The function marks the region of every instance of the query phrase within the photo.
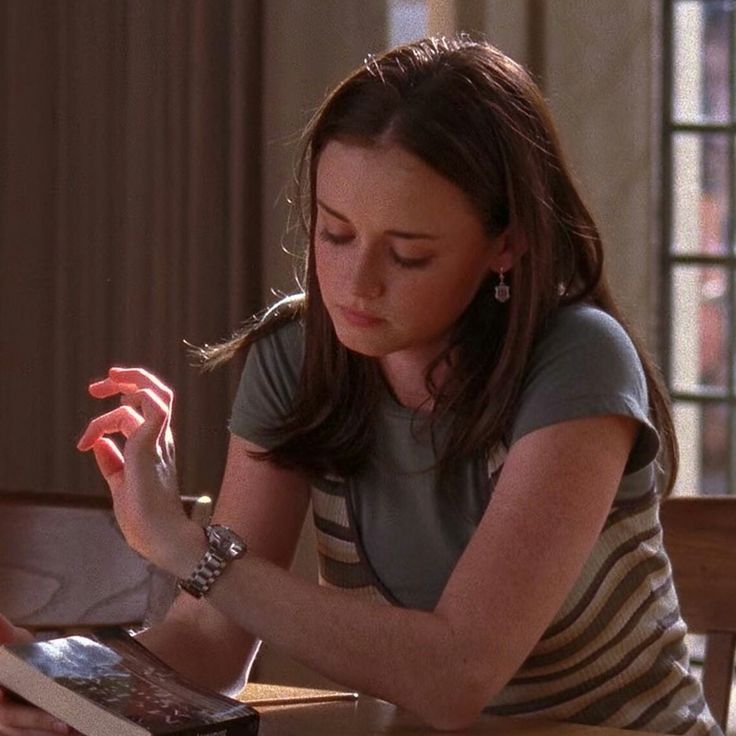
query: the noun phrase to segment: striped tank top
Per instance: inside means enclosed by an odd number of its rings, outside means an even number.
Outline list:
[[[663,549],[657,495],[653,491],[642,498],[614,506],[573,590],[519,671],[485,710],[498,715],[533,716],[565,721],[688,736],[722,736],[706,705],[699,681],[691,674],[685,642],[686,627],[679,612],[670,566]],[[343,482],[323,481],[312,487],[313,514],[317,537],[320,584],[393,605],[401,605],[375,574],[361,542],[351,501]]]

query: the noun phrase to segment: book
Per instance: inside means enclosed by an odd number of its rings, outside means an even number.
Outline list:
[[[71,636],[26,644],[0,645],[0,686],[51,714],[86,736],[207,736],[256,736],[260,719],[257,712],[245,703],[201,688],[179,675],[137,641],[124,628],[99,628],[84,636]]]

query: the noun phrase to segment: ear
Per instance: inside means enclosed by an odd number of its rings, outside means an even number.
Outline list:
[[[492,256],[489,264],[490,270],[497,273],[501,271],[507,272],[512,269],[516,262],[528,249],[528,245],[525,236],[517,230],[514,229],[510,226],[492,240]]]

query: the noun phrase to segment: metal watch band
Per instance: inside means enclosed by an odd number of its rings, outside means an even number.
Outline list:
[[[179,587],[197,598],[200,598],[207,593],[216,579],[221,573],[225,566],[226,562],[215,557],[209,549],[204,554],[202,559],[187,580],[179,580]]]
[[[220,525],[211,525],[204,530],[209,546],[196,568],[187,579],[178,581],[178,587],[196,598],[201,598],[208,592],[216,580],[231,561],[244,555],[247,547],[244,541],[228,528]]]

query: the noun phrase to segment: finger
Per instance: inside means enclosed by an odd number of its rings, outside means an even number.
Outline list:
[[[120,406],[112,411],[95,418],[89,424],[77,444],[77,448],[82,451],[86,451],[92,448],[96,441],[105,435],[115,433],[122,433],[126,438],[131,436],[144,422],[144,418],[129,406]]]
[[[91,383],[88,388],[91,395],[97,398],[106,398],[119,393],[128,394],[145,387],[155,392],[164,403],[171,407],[174,396],[173,391],[152,373],[140,368],[131,368],[111,367],[108,372],[108,377]]]
[[[11,622],[4,616],[0,613],[0,645],[12,642],[14,639],[14,630],[15,628]]]
[[[71,733],[70,727],[49,714],[33,706],[23,705],[14,702],[12,697],[0,689],[0,734],[8,734],[8,736],[31,736],[31,734],[42,734],[46,736],[50,734]]]
[[[122,453],[112,440],[108,438],[100,438],[93,444],[92,448],[99,470],[109,485],[115,480],[115,476],[119,474],[124,468],[124,459]]]
[[[127,394],[135,392],[138,388],[137,384],[114,381],[110,377],[91,383],[88,387],[89,392],[93,397],[102,399],[122,393]]]
[[[0,645],[11,643],[30,643],[35,640],[30,631],[16,626],[6,617],[0,613]]]
[[[140,368],[133,368],[111,367],[108,374],[110,380],[120,383],[128,383],[133,384],[140,389],[148,389],[154,392],[169,408],[173,404],[174,393],[172,389],[152,373]]]
[[[130,395],[125,397],[125,404],[143,415],[144,422],[138,431],[138,435],[157,441],[168,426],[169,414],[169,408],[152,389],[142,389]]]
[[[131,368],[111,367],[107,378],[92,383],[89,387],[90,394],[97,398],[106,398],[118,394],[122,394],[121,404],[136,406],[136,402],[132,402],[127,398],[138,390],[146,389],[152,392],[166,408],[167,414],[164,421],[164,433],[168,431],[170,427],[174,396],[173,391],[152,373],[140,368]]]

